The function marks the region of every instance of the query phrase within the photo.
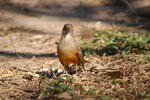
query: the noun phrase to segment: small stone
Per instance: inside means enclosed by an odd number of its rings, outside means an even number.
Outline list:
[[[22,77],[25,79],[32,80],[33,77],[39,77],[39,75],[38,74],[34,74],[34,73],[29,72],[27,73]]]

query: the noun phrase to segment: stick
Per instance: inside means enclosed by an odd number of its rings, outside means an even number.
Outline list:
[[[29,68],[30,66],[25,63],[23,59],[19,54],[16,49],[12,40],[11,33],[10,35],[10,41],[15,52],[22,62],[29,71],[35,76],[33,70],[32,72]]]

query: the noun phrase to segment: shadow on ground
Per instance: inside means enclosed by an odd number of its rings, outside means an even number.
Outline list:
[[[18,53],[20,55],[18,56],[17,53],[10,52],[2,51],[0,51],[0,55],[3,56],[12,57],[19,57],[19,56],[28,58],[37,57],[55,57],[53,58],[58,57],[55,53],[41,53],[37,54],[29,53]]]

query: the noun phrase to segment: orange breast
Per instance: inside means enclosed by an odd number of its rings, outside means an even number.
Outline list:
[[[58,55],[61,62],[65,67],[69,64],[73,64],[78,65],[79,63],[78,57],[77,57],[75,53],[68,52],[66,56],[66,53],[65,55],[58,50],[57,53],[58,51]]]

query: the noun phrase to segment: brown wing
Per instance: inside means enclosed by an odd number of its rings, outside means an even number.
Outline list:
[[[78,49],[78,53],[76,54],[77,58],[78,56],[79,62],[82,66],[84,69],[84,65],[85,61],[83,57],[83,54],[79,45],[77,44]]]

